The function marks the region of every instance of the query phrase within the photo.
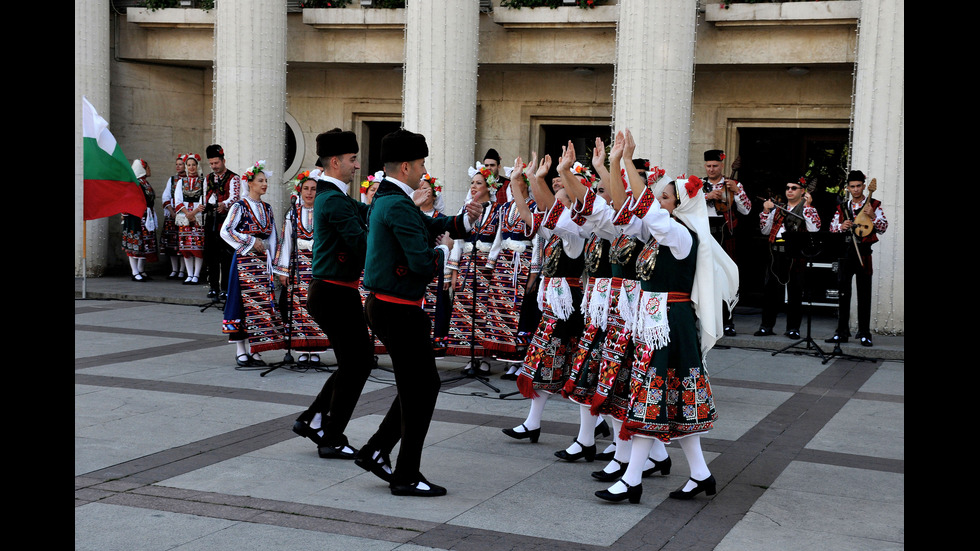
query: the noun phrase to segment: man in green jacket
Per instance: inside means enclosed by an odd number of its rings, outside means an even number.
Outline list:
[[[373,342],[367,330],[358,284],[364,265],[367,231],[367,206],[349,197],[349,187],[360,166],[357,159],[358,145],[354,133],[336,128],[317,136],[317,153],[324,171],[318,181],[314,207],[314,237],[311,281],[306,307],[329,339],[337,361],[337,369],[328,379],[313,403],[294,423],[293,431],[316,442],[320,458],[354,459],[358,450],[350,446],[344,432],[374,363]]]
[[[482,205],[471,203],[465,213],[451,218],[431,218],[423,214],[411,197],[419,187],[428,150],[424,136],[403,129],[384,136],[381,145],[381,156],[386,175],[373,198],[370,213],[364,285],[371,293],[364,303],[369,325],[385,346],[391,358],[398,394],[378,429],[361,450],[355,463],[388,482],[392,495],[439,496],[446,494],[446,489],[427,481],[420,472],[421,453],[441,384],[430,340],[431,321],[421,307],[426,286],[443,268],[455,238],[464,238],[482,211]],[[389,453],[400,438],[401,445],[395,470],[391,469]]]

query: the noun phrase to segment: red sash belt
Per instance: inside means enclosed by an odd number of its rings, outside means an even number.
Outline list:
[[[349,281],[345,281],[329,280],[323,279],[322,281],[336,285],[356,289],[358,289],[359,285],[359,280]]]
[[[691,302],[691,297],[690,293],[672,292],[668,292],[667,303],[678,302]]]
[[[417,306],[421,308],[423,305],[423,298],[415,301],[401,298],[389,295],[378,293],[373,293],[376,298],[380,300],[392,303],[407,305]]]

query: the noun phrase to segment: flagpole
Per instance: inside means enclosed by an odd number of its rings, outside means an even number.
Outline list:
[[[83,247],[82,268],[83,272],[82,293],[82,299],[86,299],[87,269],[87,221],[83,219]]]

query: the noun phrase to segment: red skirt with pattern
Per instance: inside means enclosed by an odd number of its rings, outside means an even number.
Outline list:
[[[477,249],[475,258],[471,263],[470,259],[472,252],[463,252],[454,292],[452,313],[446,343],[447,355],[469,356],[471,352],[471,339],[475,344],[473,350],[476,356],[485,356],[489,353],[484,344],[486,340],[489,289],[493,271],[487,267],[488,252]],[[474,291],[474,283],[476,287],[476,322],[474,327],[472,321]]]
[[[488,350],[505,353],[514,353],[522,346],[518,334],[518,326],[522,304],[530,272],[530,250],[519,253],[509,249],[503,249],[498,256],[491,278],[488,291],[483,346]]]
[[[203,258],[204,240],[204,234],[203,227],[196,223],[192,226],[178,226],[178,237],[180,253],[185,256],[191,256]]]
[[[312,279],[312,252],[307,250],[299,250],[297,256],[297,276],[298,284],[292,289],[291,300],[290,325],[286,328],[290,334],[292,349],[303,351],[323,351],[330,347],[330,343],[328,339],[307,309],[308,292],[310,283]]]
[[[179,245],[178,229],[173,217],[165,215],[161,231],[160,242],[160,249],[162,253],[172,257],[180,254]]]

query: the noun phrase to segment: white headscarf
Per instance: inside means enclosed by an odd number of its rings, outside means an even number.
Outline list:
[[[143,163],[142,159],[137,159],[133,161],[132,168],[137,178],[142,178],[146,176],[146,172],[144,168],[142,163]]]
[[[705,199],[702,184],[696,180],[692,184],[696,186],[697,192],[693,197],[689,196],[686,187],[690,178],[674,180],[675,190],[680,203],[671,214],[698,236],[697,264],[694,283],[692,288],[691,297],[700,326],[700,338],[702,358],[723,333],[723,316],[722,305],[723,301],[728,304],[730,311],[738,300],[739,275],[737,266],[710,233]],[[653,188],[661,192],[668,182],[663,177]]]

